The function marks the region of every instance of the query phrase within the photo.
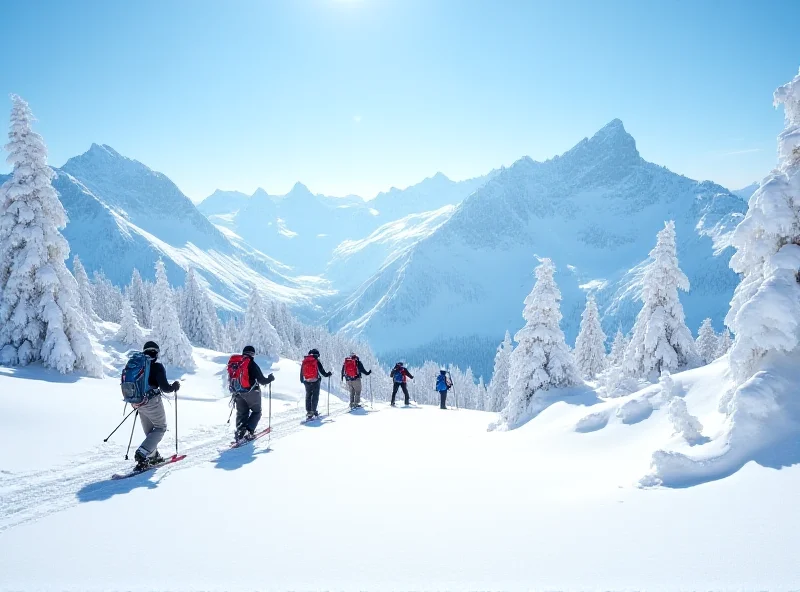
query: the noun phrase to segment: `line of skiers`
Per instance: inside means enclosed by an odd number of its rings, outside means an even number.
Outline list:
[[[135,452],[136,470],[142,470],[165,461],[157,449],[167,429],[166,415],[161,394],[177,392],[181,387],[178,381],[168,382],[164,365],[158,362],[159,345],[148,340],[141,351],[132,353],[121,376],[123,400],[135,409],[146,437]],[[239,354],[232,355],[227,363],[228,385],[236,411],[235,442],[255,439],[256,429],[262,416],[262,395],[260,387],[268,385],[276,379],[272,373],[265,376],[255,360],[256,349],[248,344]],[[319,416],[318,407],[322,377],[331,378],[332,372],[326,371],[319,358],[321,353],[316,349],[311,349],[301,362],[299,379],[305,388],[306,421]],[[350,409],[361,408],[362,376],[372,375],[354,352],[344,360],[341,371],[341,378],[346,384],[350,397]],[[398,362],[388,374],[394,379],[390,406],[395,407],[397,391],[402,389],[406,407],[411,403],[406,379],[415,379],[402,362]],[[447,392],[454,386],[443,368],[434,386],[440,395],[440,409],[446,409]]]

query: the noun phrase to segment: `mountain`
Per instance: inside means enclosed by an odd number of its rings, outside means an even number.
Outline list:
[[[629,331],[638,311],[637,292],[640,267],[654,245],[656,234],[666,219],[676,219],[681,265],[692,283],[692,293],[682,296],[689,326],[695,331],[704,317],[711,316],[718,330],[738,278],[728,267],[727,237],[747,207],[743,200],[711,182],[697,182],[641,159],[634,140],[617,119],[567,152],[543,163],[526,157],[504,169],[464,200],[444,223],[365,282],[328,318],[330,327],[366,337],[379,355],[416,362],[434,359],[472,365],[477,374],[490,374],[493,351],[506,329],[515,330],[522,326],[522,302],[533,286],[533,271],[537,257],[552,257],[558,269],[557,280],[563,294],[563,328],[570,343],[574,342],[587,292],[596,292],[607,334],[613,335],[618,325]]]
[[[741,189],[731,191],[733,194],[738,196],[746,202],[750,200],[749,199],[758,188],[760,185],[757,181]]]
[[[198,208],[210,221],[291,267],[294,273],[306,275],[324,275],[336,286],[342,280],[342,289],[353,286],[353,276],[347,273],[344,277],[328,275],[340,269],[341,253],[336,251],[343,245],[345,251],[352,242],[363,241],[379,228],[412,215],[439,210],[446,206],[454,206],[484,183],[489,176],[458,182],[450,180],[440,172],[433,176],[403,190],[394,188],[367,202],[357,196],[336,197],[314,194],[299,181],[286,195],[274,196],[261,189],[248,197],[241,193],[217,191],[201,202]],[[368,241],[362,244],[362,254],[379,244],[386,244],[381,241]],[[379,246],[375,255],[366,255],[366,259],[382,260],[385,254]]]
[[[186,269],[193,266],[208,284],[220,306],[238,310],[249,294],[251,282],[257,284],[266,294],[295,305],[302,311],[311,310],[313,301],[331,293],[326,284],[317,278],[305,279],[292,277],[287,268],[230,233],[225,233],[211,223],[165,175],[151,170],[140,162],[122,156],[110,147],[94,144],[85,154],[70,159],[61,169],[54,169],[56,176],[53,182],[70,220],[63,232],[70,244],[71,254],[78,254],[89,273],[101,270],[117,285],[128,284],[133,267],[138,268],[144,278],[153,278],[155,261],[163,258],[171,283],[182,284]]]

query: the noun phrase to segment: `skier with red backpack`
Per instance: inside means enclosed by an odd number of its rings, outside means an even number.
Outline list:
[[[319,416],[317,409],[320,393],[321,381],[321,377],[328,377],[332,376],[332,372],[327,372],[319,360],[320,352],[316,349],[311,349],[308,354],[302,361],[300,373],[300,381],[304,384],[306,393],[306,403],[307,421]]]
[[[391,402],[392,407],[396,406],[395,404],[395,400],[398,389],[402,388],[404,396],[404,406],[410,406],[410,398],[407,383],[407,378],[414,379],[410,372],[405,367],[403,362],[397,362],[394,368],[389,372],[393,380],[393,388]]]
[[[342,367],[341,375],[341,379],[346,382],[347,388],[350,394],[350,409],[361,408],[360,399],[362,388],[361,375],[370,375],[372,371],[367,371],[358,357],[355,353],[351,353],[345,360]]]
[[[229,390],[233,396],[236,408],[236,422],[235,441],[252,440],[255,436],[255,430],[262,416],[262,403],[260,386],[265,386],[274,381],[274,376],[271,372],[266,378],[254,358],[256,352],[253,346],[248,345],[244,347],[241,355],[234,355],[230,357],[227,368],[229,380]]]

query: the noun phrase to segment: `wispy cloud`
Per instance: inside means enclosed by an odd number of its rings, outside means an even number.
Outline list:
[[[357,124],[359,124],[360,123],[362,119],[361,115],[354,115],[353,117],[353,121]]]
[[[734,151],[722,152],[721,155],[726,156],[730,156],[754,153],[761,152],[764,150],[761,148],[753,148],[751,149],[736,150]]]

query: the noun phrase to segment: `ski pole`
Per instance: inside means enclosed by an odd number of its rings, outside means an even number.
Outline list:
[[[132,440],[133,435],[136,423],[136,419],[138,416],[138,409],[136,409],[136,416],[134,417],[134,421],[132,427],[131,433],[127,450],[126,451],[125,460],[129,460],[129,451],[131,446]]]
[[[126,411],[127,407],[127,402],[125,402],[123,409],[122,415],[125,416]]]
[[[177,407],[178,395],[176,390],[174,395],[175,399],[175,451],[176,449],[175,455],[177,458],[178,454],[178,411]]]
[[[371,405],[371,409],[374,409],[374,399],[372,385],[372,379],[370,374],[369,385],[370,393]]]
[[[268,448],[271,442],[271,408],[272,390],[271,383],[267,386],[269,386],[268,420]]]
[[[327,405],[327,414],[330,415],[330,399],[331,379],[329,375],[328,380],[328,384]]]
[[[235,394],[231,396],[230,405],[231,410],[229,414],[229,417],[226,424],[230,424],[230,422],[235,405]]]
[[[110,438],[123,424],[128,418],[132,414],[136,411],[138,411],[136,409],[132,409],[132,410],[108,436],[108,437],[102,441],[107,442]]]

